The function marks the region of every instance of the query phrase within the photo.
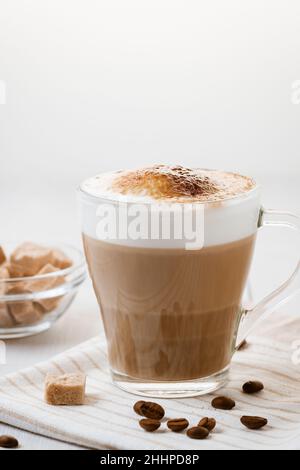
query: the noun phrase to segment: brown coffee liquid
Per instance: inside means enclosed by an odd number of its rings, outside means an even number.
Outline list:
[[[115,372],[144,380],[172,381],[204,378],[221,371],[229,365],[235,344],[235,337],[238,325],[241,300],[248,273],[255,241],[254,236],[233,243],[205,248],[198,251],[191,251],[180,249],[152,249],[126,247],[99,241],[84,235],[83,239],[91,276],[101,311],[107,338],[109,359],[111,366]]]

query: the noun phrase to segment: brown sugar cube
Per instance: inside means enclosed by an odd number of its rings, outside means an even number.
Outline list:
[[[42,309],[44,313],[48,313],[57,308],[58,305],[62,297],[61,296],[59,297],[55,297],[47,299],[40,299],[35,302],[42,308]]]
[[[32,292],[53,289],[61,285],[65,282],[65,278],[61,276],[57,277],[49,277],[45,279],[42,279],[26,283],[26,287]],[[58,304],[62,297],[58,296],[59,297],[55,297],[49,298],[36,300],[36,303],[40,305],[44,310],[44,311],[48,312],[56,308]],[[38,273],[38,275],[46,274],[56,272],[60,270],[50,264],[46,264]]]
[[[62,277],[57,277],[53,276],[55,277],[49,277],[42,279],[33,280],[29,282],[26,283],[27,288],[31,291],[34,292],[46,290],[53,288],[64,283],[64,278]],[[59,269],[48,263],[40,270],[38,271],[37,276],[38,276],[55,272],[59,271]]]
[[[31,300],[11,301],[7,303],[10,314],[18,325],[27,325],[38,322],[42,318],[42,314],[40,308],[36,308],[35,304]],[[30,291],[25,289],[21,283],[13,287],[8,290],[7,294],[11,295],[26,294],[31,293]]]
[[[10,314],[6,303],[4,302],[0,302],[0,328],[9,328],[15,326],[15,323],[12,316]]]
[[[0,267],[0,295],[4,295],[6,292],[7,288],[7,284],[5,281],[6,278],[7,280],[10,276],[9,272],[6,265],[4,265]]]
[[[6,261],[6,256],[2,247],[0,245],[0,265]]]
[[[14,273],[14,277],[27,276],[32,276],[36,274],[40,269],[51,261],[52,254],[51,249],[30,242],[26,242],[21,245],[15,249],[10,258],[10,270],[12,278]]]
[[[53,249],[51,253],[52,253],[52,258],[51,263],[56,267],[60,269],[65,269],[69,267],[73,264],[71,259],[64,254],[61,250],[57,249]]]
[[[0,267],[0,280],[8,279],[10,277],[9,268],[8,270],[8,266],[9,265],[5,264],[1,266]]]
[[[34,300],[33,305],[34,309],[36,313],[39,317],[40,319],[41,317],[45,312],[44,308],[38,303],[35,301]]]
[[[57,375],[47,374],[45,381],[45,400],[48,404],[53,405],[81,405],[84,403],[85,393],[86,376],[82,373],[70,373],[62,375]]]
[[[4,328],[11,327],[15,325],[15,323],[12,316],[10,315],[9,310],[7,306],[7,303],[1,301],[0,304],[0,328]],[[9,278],[9,272],[6,265],[5,264],[0,267],[0,296],[6,294],[7,286],[5,282],[3,281],[8,278]]]
[[[11,278],[17,278],[22,277],[24,276],[24,272],[23,268],[17,265],[15,265],[11,263],[10,262],[7,266],[8,271]]]
[[[33,302],[29,301],[22,301],[18,302],[10,302],[8,308],[9,308],[9,312],[15,321],[19,325],[28,325],[36,323],[41,320],[42,316],[42,311],[40,306],[36,306]]]

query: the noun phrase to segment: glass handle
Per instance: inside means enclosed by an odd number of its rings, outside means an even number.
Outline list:
[[[260,320],[264,319],[267,314],[272,312],[287,301],[300,290],[300,260],[298,256],[297,266],[290,278],[277,289],[266,297],[252,308],[241,308],[239,327],[236,344],[238,349],[241,344],[246,338],[252,330],[256,327]],[[258,227],[274,226],[287,227],[300,231],[300,217],[295,214],[287,212],[283,212],[272,210],[267,210],[262,208],[260,212]]]

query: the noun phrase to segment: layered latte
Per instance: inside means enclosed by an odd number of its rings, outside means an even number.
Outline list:
[[[85,181],[81,186],[81,190],[89,205],[83,219],[83,238],[86,255],[95,291],[100,307],[108,343],[108,351],[111,368],[118,374],[146,381],[178,381],[205,378],[224,370],[229,364],[234,347],[240,314],[241,300],[252,257],[258,220],[257,205],[255,198],[256,186],[252,179],[233,173],[158,165],[153,167],[101,174]],[[193,208],[202,207],[204,216],[203,243],[199,249],[186,249],[186,240],[125,239],[119,242],[98,237],[96,227],[97,211],[95,207],[105,203],[131,205],[139,203],[154,207],[163,203],[184,205],[188,204]]]

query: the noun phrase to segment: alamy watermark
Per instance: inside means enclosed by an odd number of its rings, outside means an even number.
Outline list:
[[[291,89],[291,100],[292,104],[297,105],[299,105],[300,103],[300,80],[294,80],[296,81],[292,82]]]
[[[297,366],[300,365],[300,340],[296,340],[292,343],[291,347],[293,351],[291,359],[293,364]]]
[[[6,104],[6,82],[4,80],[0,80],[0,105],[2,104]]]
[[[132,203],[101,204],[97,207],[96,212],[97,223],[96,228],[96,235],[99,240],[117,242],[144,240],[149,240],[163,242],[181,242],[181,246],[190,249],[199,249],[203,248],[204,242],[204,205],[200,204],[160,203],[162,204]]]
[[[6,363],[6,346],[5,342],[0,340],[0,365],[5,365]]]

